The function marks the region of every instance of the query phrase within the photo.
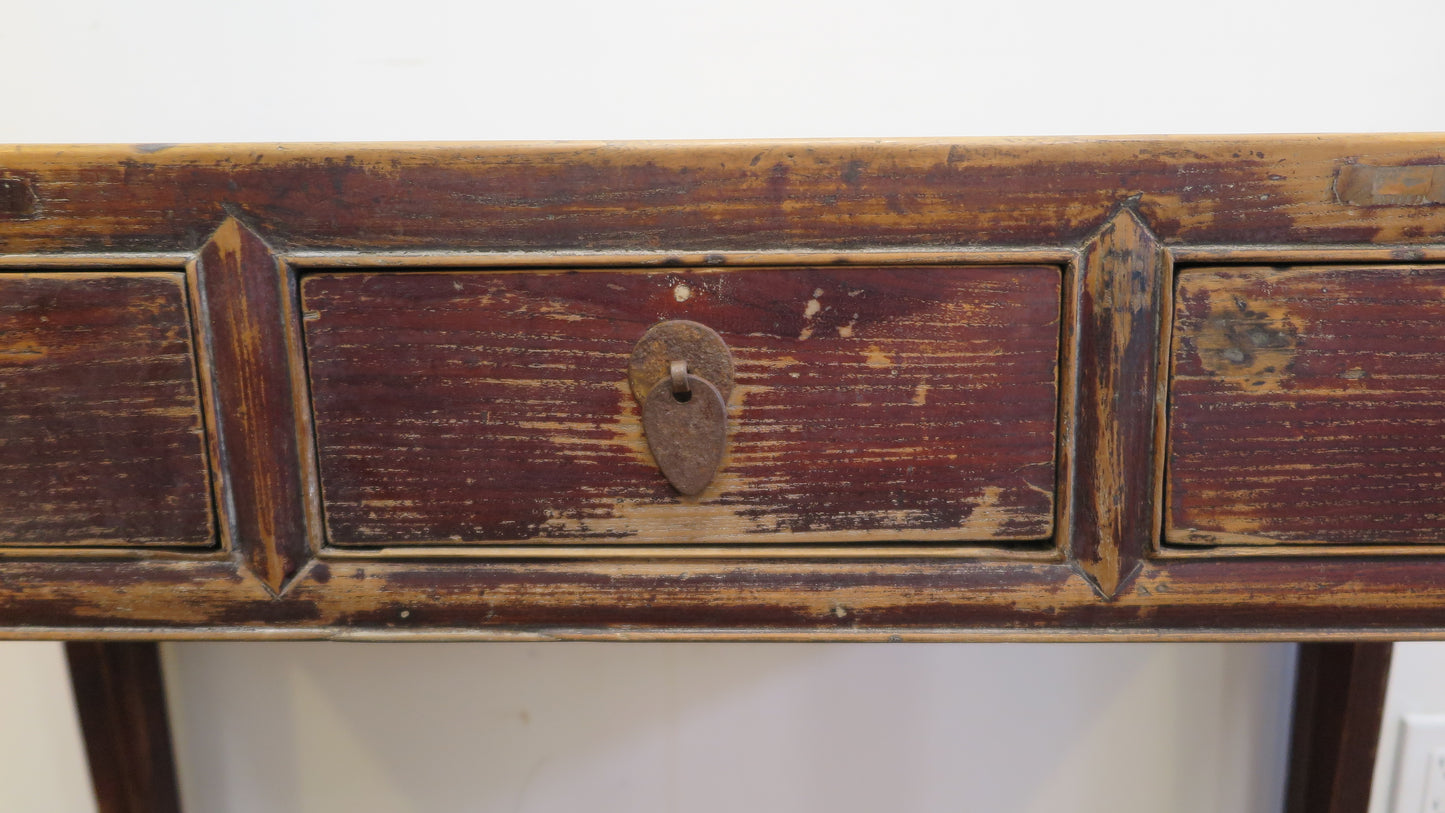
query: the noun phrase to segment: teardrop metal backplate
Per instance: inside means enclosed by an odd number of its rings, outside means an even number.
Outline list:
[[[688,362],[688,372],[705,378],[715,386],[726,403],[733,388],[734,365],[730,351],[723,339],[711,327],[689,320],[669,320],[653,325],[636,344],[629,365],[629,384],[638,403],[643,403],[658,381],[668,378],[670,362],[680,360]]]
[[[676,490],[685,495],[694,496],[702,492],[714,477],[721,463],[726,444],[726,405],[720,392],[704,378],[689,374],[686,378],[691,396],[682,402],[674,394],[670,378],[661,380],[650,390],[642,402],[642,419],[644,434],[653,456],[662,472]]]

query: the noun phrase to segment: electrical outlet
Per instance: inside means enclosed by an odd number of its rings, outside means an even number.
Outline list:
[[[1421,809],[1429,813],[1445,813],[1445,747],[1440,747],[1430,752],[1426,774],[1424,801]]]
[[[1445,715],[1406,715],[1403,721],[1401,741],[1397,755],[1396,776],[1393,794],[1392,813],[1445,813]]]

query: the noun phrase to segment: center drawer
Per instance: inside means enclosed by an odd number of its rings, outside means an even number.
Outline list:
[[[1038,541],[1052,536],[1054,509],[1061,272],[1052,266],[926,266],[668,270],[319,272],[301,277],[304,332],[328,544],[339,546],[557,544],[677,544]],[[627,374],[633,348],[650,326],[667,319],[690,319],[716,330],[732,351],[736,384],[727,400],[727,447],[718,475],[693,498],[675,492],[653,461]]]

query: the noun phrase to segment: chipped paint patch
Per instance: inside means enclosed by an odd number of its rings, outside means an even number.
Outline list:
[[[44,347],[34,342],[23,339],[19,339],[9,344],[0,345],[0,364],[12,364],[33,363],[39,361],[45,357],[47,352]]]
[[[868,367],[878,369],[890,367],[893,363],[891,358],[877,345],[869,345],[866,349],[864,354],[865,358],[865,363]]]
[[[824,292],[820,289],[816,289],[811,299],[805,304],[804,319],[813,319],[821,310],[821,305],[820,298]]]
[[[1335,181],[1336,197],[1342,203],[1358,206],[1413,206],[1445,204],[1445,165],[1374,166],[1349,164],[1342,167]]]
[[[1290,366],[1295,356],[1299,340],[1299,329],[1286,309],[1281,304],[1264,301],[1250,302],[1225,290],[1216,289],[1208,292],[1208,314],[1194,340],[1201,364],[1208,372],[1233,386],[1252,392],[1277,392],[1290,377]]]
[[[803,315],[804,325],[799,334],[798,340],[802,341],[810,339],[814,332],[813,321],[822,309],[820,298],[825,292],[821,289],[815,289],[812,297],[805,303]]]

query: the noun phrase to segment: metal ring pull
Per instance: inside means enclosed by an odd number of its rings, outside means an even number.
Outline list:
[[[708,487],[722,462],[727,444],[727,398],[732,389],[733,364],[730,351],[717,333],[696,322],[676,320],[658,323],[635,346],[628,373],[632,388],[641,407],[642,428],[651,454],[666,479],[681,495],[698,496]]]
[[[688,381],[688,363],[685,361],[674,360],[670,362],[670,376],[672,384],[672,391],[674,395],[690,395],[691,391]]]

